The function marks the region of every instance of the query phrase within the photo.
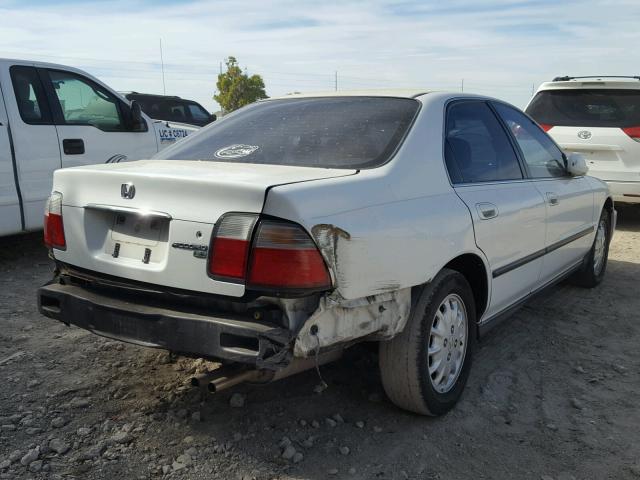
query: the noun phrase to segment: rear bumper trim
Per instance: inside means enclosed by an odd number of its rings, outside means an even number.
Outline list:
[[[102,336],[148,347],[167,349],[174,352],[207,358],[245,363],[258,368],[278,369],[287,365],[291,358],[292,331],[270,324],[258,323],[242,317],[235,318],[232,313],[223,317],[208,316],[165,308],[134,303],[98,293],[78,286],[61,284],[55,281],[38,289],[38,308],[43,315],[60,321],[68,325],[72,324]]]

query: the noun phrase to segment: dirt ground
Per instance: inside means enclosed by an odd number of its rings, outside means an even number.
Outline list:
[[[81,479],[328,479],[629,479],[640,477],[640,209],[620,209],[619,227],[612,245],[606,279],[600,287],[589,291],[562,283],[547,295],[534,300],[481,341],[463,399],[453,411],[441,418],[425,418],[402,412],[389,403],[381,389],[373,348],[355,347],[337,364],[322,367],[322,375],[330,387],[321,393],[313,392],[319,378],[313,370],[268,386],[243,385],[201,402],[200,393],[189,386],[190,373],[208,367],[204,362],[171,358],[162,352],[110,341],[38,315],[34,291],[51,277],[52,268],[38,234],[0,239],[0,479],[76,478]],[[283,449],[296,456],[289,460],[282,458]]]

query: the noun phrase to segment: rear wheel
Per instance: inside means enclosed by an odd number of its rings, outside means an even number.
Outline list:
[[[598,285],[604,277],[608,259],[609,246],[611,233],[610,226],[611,219],[609,210],[603,209],[596,229],[596,233],[592,247],[585,258],[582,266],[575,276],[575,280],[578,285],[589,288],[592,288]]]
[[[380,342],[380,366],[382,381],[385,391],[393,403],[402,408],[416,413],[428,415],[441,415],[451,409],[461,396],[471,367],[472,347],[475,342],[475,305],[472,290],[464,277],[456,271],[444,269],[429,284],[422,288],[403,332],[390,341]]]

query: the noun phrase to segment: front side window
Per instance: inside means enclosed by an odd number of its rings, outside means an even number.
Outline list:
[[[188,104],[188,108],[191,115],[194,121],[201,122],[208,122],[210,118],[209,113],[203,109],[200,105],[196,104]]]
[[[90,125],[104,131],[121,131],[126,130],[124,122],[120,111],[118,99],[102,88],[87,79],[69,72],[50,70],[49,74],[56,95],[59,101],[64,122],[70,125]]]
[[[348,169],[375,167],[385,163],[391,156],[406,134],[419,108],[419,102],[415,99],[383,97],[328,97],[324,98],[301,98],[264,101],[247,106],[231,114],[190,136],[185,140],[160,152],[156,157],[166,159],[205,160],[223,162],[269,164]]]
[[[514,108],[501,103],[494,103],[496,110],[507,125],[521,150],[531,176],[535,178],[544,178],[563,177],[567,175],[563,155],[561,151],[542,129],[532,120]]]
[[[469,183],[514,180],[523,178],[517,157],[504,130],[488,105],[481,101],[461,101],[453,104],[448,108],[446,120],[445,157],[447,167],[452,183]]]
[[[23,121],[28,124],[52,124],[51,117],[47,104],[45,92],[35,67],[12,66],[10,71],[14,92],[20,115]]]

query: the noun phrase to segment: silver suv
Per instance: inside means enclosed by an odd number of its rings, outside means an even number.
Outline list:
[[[543,83],[530,102],[525,111],[544,128],[566,152],[578,152],[585,155],[590,174],[607,182],[616,202],[640,204],[640,77],[604,77],[557,77],[551,82]]]

